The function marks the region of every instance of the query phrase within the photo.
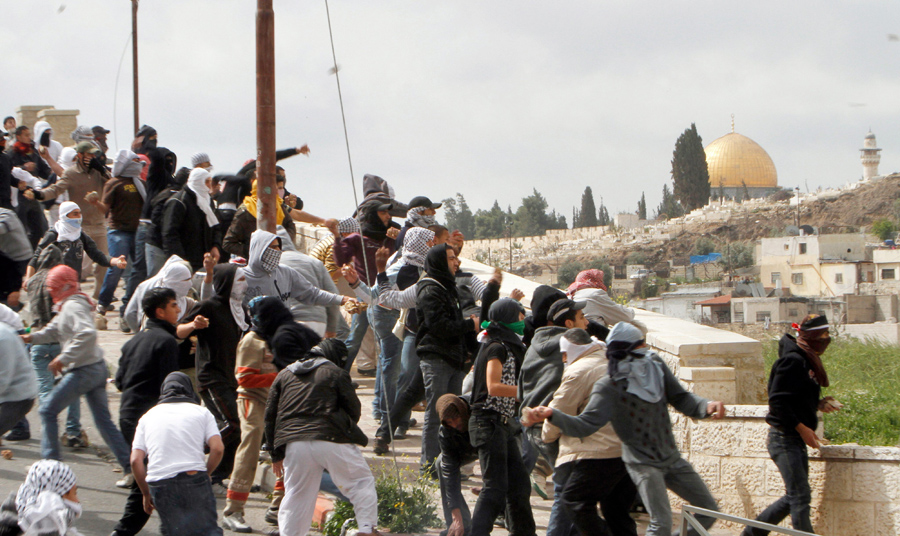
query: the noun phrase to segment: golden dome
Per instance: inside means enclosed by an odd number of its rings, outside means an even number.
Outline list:
[[[705,149],[711,187],[717,189],[719,186],[741,188],[744,184],[749,188],[757,187],[774,188],[778,187],[776,170],[772,160],[764,149],[754,141],[740,134],[732,132],[717,139],[708,145]]]

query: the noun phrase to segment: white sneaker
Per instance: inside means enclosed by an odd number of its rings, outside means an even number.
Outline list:
[[[132,473],[127,474],[121,479],[116,482],[116,487],[126,489],[133,487],[135,480]]]
[[[227,487],[221,483],[215,483],[211,485],[213,493],[216,497],[221,498],[226,497],[227,493]]]
[[[241,513],[234,513],[223,517],[222,523],[223,527],[231,531],[239,533],[248,533],[252,532],[252,528],[246,523]]]

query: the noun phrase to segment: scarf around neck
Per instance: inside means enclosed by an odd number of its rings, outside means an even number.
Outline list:
[[[16,495],[16,507],[20,526],[27,532],[39,528],[44,530],[35,530],[31,533],[38,534],[51,527],[55,529],[60,525],[67,529],[81,513],[80,504],[62,500],[62,496],[68,493],[77,483],[77,478],[69,466],[57,460],[45,459],[32,463],[24,482],[20,486]]]
[[[195,193],[197,205],[205,215],[206,221],[209,227],[214,227],[219,224],[219,220],[215,214],[211,205],[211,199],[209,190],[206,185],[206,180],[211,177],[210,173],[202,168],[196,168],[191,171],[186,184],[189,189]]]
[[[649,403],[656,403],[660,401],[665,393],[663,365],[651,357],[654,355],[643,348],[637,348],[644,343],[644,336],[638,328],[628,322],[619,322],[613,327],[607,338],[607,356],[609,360],[608,371],[610,378],[615,381],[627,380],[626,392],[634,395]]]
[[[425,258],[430,248],[428,243],[434,239],[434,232],[424,228],[415,227],[408,230],[404,237],[401,258],[405,264],[415,266],[420,268],[424,267],[425,262]]]
[[[417,207],[409,209],[406,220],[412,227],[425,228],[437,224],[435,217],[430,215],[424,215],[423,212],[429,207]]]
[[[60,205],[59,212],[59,217],[57,221],[54,225],[54,229],[58,235],[57,241],[74,241],[79,239],[82,231],[81,219],[68,218],[68,214],[80,208],[75,202],[67,201]]]
[[[248,212],[256,219],[258,216],[258,184],[256,180],[252,181],[251,195],[243,198],[243,204]],[[276,224],[281,225],[284,219],[283,201],[281,197],[276,197]]]

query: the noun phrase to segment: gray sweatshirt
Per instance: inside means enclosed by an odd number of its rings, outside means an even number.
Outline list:
[[[60,310],[50,323],[38,332],[32,333],[32,344],[39,344],[59,343],[63,347],[58,357],[67,367],[77,368],[103,361],[103,352],[97,341],[97,332],[94,322],[93,309],[89,299],[81,294],[74,294],[63,301]]]
[[[28,353],[17,332],[7,325],[0,323],[0,348],[4,348],[0,355],[0,403],[13,402],[37,398],[38,394],[36,375]]]
[[[283,253],[281,260],[282,264],[294,269],[306,280],[317,288],[337,295],[339,292],[323,263],[316,259],[300,252],[286,249]],[[317,322],[324,323],[326,332],[335,332],[339,321],[340,311],[340,305],[332,305],[325,307],[307,304],[292,300],[290,304],[291,311],[295,321],[300,322]]]
[[[701,419],[706,417],[708,400],[686,391],[656,353],[648,352],[646,358],[655,360],[663,364],[665,393],[658,403],[650,403],[626,391],[628,381],[622,380],[614,383],[608,375],[594,384],[589,400],[584,410],[577,416],[571,416],[559,411],[554,411],[549,421],[560,429],[564,435],[581,438],[593,434],[610,421],[623,444],[622,458],[625,463],[647,465],[664,468],[681,459],[672,431],[672,426],[667,407],[670,403],[675,409],[689,417]]]
[[[14,261],[23,261],[30,260],[33,254],[32,248],[23,225],[14,211],[0,207],[0,251]]]

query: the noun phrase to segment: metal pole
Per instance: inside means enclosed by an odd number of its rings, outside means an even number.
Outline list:
[[[138,131],[140,127],[139,112],[138,53],[138,35],[137,24],[138,0],[132,0],[132,46],[133,52],[132,56],[133,64],[133,103],[134,125],[134,132]]]
[[[258,211],[258,228],[275,233],[276,222],[275,143],[275,109],[274,14],[272,0],[257,0],[258,8],[256,22],[257,120],[257,184],[260,207]]]

